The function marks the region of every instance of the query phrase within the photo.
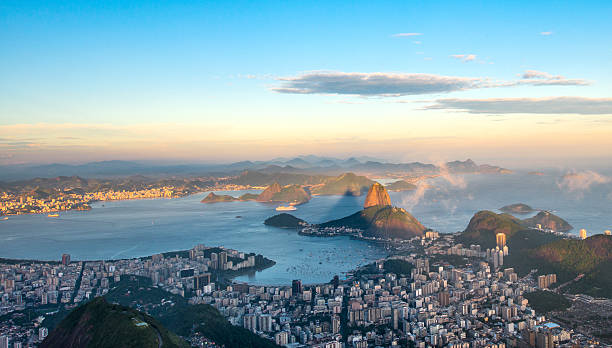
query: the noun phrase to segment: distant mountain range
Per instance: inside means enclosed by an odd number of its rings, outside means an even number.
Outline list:
[[[24,180],[39,177],[77,176],[91,178],[106,178],[142,175],[154,177],[165,176],[178,176],[182,177],[236,175],[245,171],[257,171],[263,173],[293,173],[338,175],[345,172],[352,172],[363,175],[381,175],[399,173],[414,175],[423,175],[440,173],[443,169],[452,173],[509,173],[507,169],[487,164],[477,165],[473,160],[447,162],[442,168],[437,165],[418,162],[402,163],[391,163],[367,157],[352,157],[347,159],[313,156],[301,156],[293,158],[279,158],[268,161],[244,161],[227,164],[176,164],[172,165],[133,161],[106,161],[94,162],[77,165],[66,164],[26,165],[10,165],[0,166],[0,180],[5,181]]]

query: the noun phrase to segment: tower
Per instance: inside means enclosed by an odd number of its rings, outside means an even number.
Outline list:
[[[580,238],[582,239],[586,239],[587,237],[587,233],[586,229],[581,229],[580,232]]]

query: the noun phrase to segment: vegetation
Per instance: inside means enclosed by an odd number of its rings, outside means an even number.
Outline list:
[[[479,211],[471,219],[466,229],[457,239],[467,244],[478,244],[485,248],[491,248],[496,246],[496,233],[505,233],[509,241],[513,235],[519,231],[524,230],[520,220],[508,214],[503,213],[499,214],[489,211]]]
[[[120,305],[108,303],[104,298],[99,297],[73,310],[50,334],[41,345],[42,348],[65,347],[149,347],[153,348],[162,347],[189,347],[185,341],[166,329],[156,320],[150,316],[131,308]]]
[[[201,203],[208,203],[225,202],[229,202],[238,200],[234,197],[229,195],[217,195],[213,192],[210,192],[205,198],[201,200]]]
[[[534,217],[523,220],[523,224],[528,227],[536,227],[538,224],[542,226],[542,228],[550,229],[556,231],[567,232],[574,228],[568,222],[561,218],[547,211],[541,211]]]
[[[365,230],[364,235],[373,237],[390,238],[409,238],[422,235],[426,229],[420,222],[404,209],[390,206],[371,206],[351,215],[340,219],[327,222],[320,225],[322,227],[345,227]]]
[[[414,267],[413,264],[407,261],[398,259],[389,259],[384,262],[383,268],[386,273],[393,273],[399,275],[411,276],[411,272]]]
[[[170,293],[151,285],[150,279],[142,277],[127,276],[122,278],[120,282],[115,284],[105,297],[110,301],[116,302],[129,307],[144,309],[170,330],[181,336],[189,336],[192,332],[198,332],[204,336],[227,348],[238,347],[277,347],[274,343],[263,338],[243,328],[231,325],[215,308],[209,305],[189,305],[185,298]]]
[[[539,314],[544,314],[548,312],[565,310],[571,306],[571,302],[566,297],[561,294],[549,291],[536,290],[535,292],[527,293],[523,295],[529,302],[530,307],[535,310]]]
[[[306,223],[305,221],[287,213],[282,213],[277,215],[276,215],[269,218],[264,221],[264,224],[270,226],[282,228],[297,228]]]

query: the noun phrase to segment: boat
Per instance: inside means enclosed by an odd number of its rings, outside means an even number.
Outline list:
[[[59,217],[59,214],[55,213],[53,214],[48,214],[48,217]]]
[[[294,211],[298,209],[295,206],[291,205],[287,206],[278,206],[276,209],[276,211]]]
[[[3,217],[2,220],[8,220],[8,217]]]

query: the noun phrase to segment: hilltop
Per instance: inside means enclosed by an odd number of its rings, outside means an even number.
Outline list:
[[[146,314],[125,306],[108,303],[104,298],[100,297],[77,308],[68,314],[40,345],[41,348],[56,348],[71,347],[75,348],[118,347],[147,347],[154,348],[189,347],[189,344],[168,330],[152,317]]]
[[[517,203],[515,204],[507,205],[499,209],[503,212],[505,213],[516,214],[527,214],[535,211],[533,208],[526,204],[521,203]]]
[[[287,213],[282,213],[277,215],[276,215],[269,218],[264,221],[264,224],[270,226],[282,228],[297,228],[307,223],[305,221]]]
[[[390,197],[387,191],[384,186],[376,182],[370,188],[364,202],[364,209],[372,206],[387,206],[391,205]]]
[[[217,195],[213,192],[210,192],[205,198],[201,200],[201,203],[208,203],[225,202],[236,201],[237,199],[229,195]]]
[[[364,231],[364,236],[382,238],[391,238],[408,239],[417,236],[422,236],[426,229],[418,220],[404,209],[390,206],[371,206],[353,214],[343,218],[323,223],[318,227],[344,227],[360,229]]]
[[[573,226],[563,219],[547,211],[541,211],[534,217],[523,220],[523,224],[528,227],[537,227],[537,225],[541,225],[542,228],[548,229],[556,231],[566,232],[572,230]]]
[[[478,211],[471,219],[467,227],[460,236],[459,239],[464,242],[478,244],[486,248],[490,248],[496,246],[496,233],[505,233],[509,240],[515,233],[524,229],[521,220],[505,213],[497,214],[491,211]]]

